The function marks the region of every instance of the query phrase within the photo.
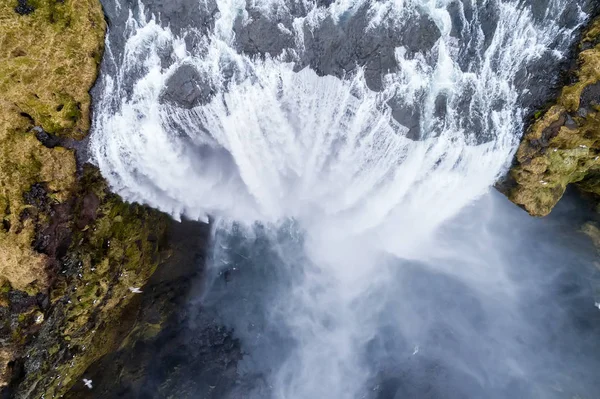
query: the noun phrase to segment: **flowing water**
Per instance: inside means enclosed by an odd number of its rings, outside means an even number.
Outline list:
[[[215,221],[209,280],[198,302],[217,311],[223,323],[234,329],[247,356],[238,364],[239,381],[228,391],[231,398],[470,398],[491,397],[556,398],[590,397],[600,391],[599,350],[591,334],[600,330],[592,293],[569,266],[589,277],[595,255],[591,246],[565,242],[560,223],[534,221],[489,191],[506,170],[523,132],[525,117],[548,98],[559,67],[594,4],[589,0],[502,1],[444,0],[348,1],[230,0],[118,2],[104,3],[111,24],[101,76],[95,91],[95,114],[89,150],[114,190],[130,201],[143,202],[178,217]],[[590,324],[583,328],[570,321],[572,304],[556,292],[571,284],[577,294],[568,294]]]

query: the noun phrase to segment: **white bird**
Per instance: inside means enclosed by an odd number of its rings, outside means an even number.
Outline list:
[[[415,347],[413,352],[412,355],[416,355],[419,351],[419,346],[418,345],[416,346]]]
[[[92,380],[84,378],[83,380],[84,384],[88,389],[92,389],[93,385],[92,387]]]
[[[599,309],[600,309],[600,302],[595,302],[595,306]]]
[[[129,289],[132,293],[137,294],[138,294],[142,293],[141,289],[136,287],[129,287]]]

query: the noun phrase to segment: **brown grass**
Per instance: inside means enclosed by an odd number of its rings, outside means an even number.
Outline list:
[[[73,152],[62,148],[48,149],[38,142],[31,130],[35,124],[47,131],[63,137],[82,138],[89,128],[89,111],[90,99],[88,91],[95,79],[102,50],[105,25],[101,8],[96,0],[41,0],[29,1],[36,8],[32,14],[22,16],[15,12],[16,0],[0,2],[0,110],[0,220],[0,276],[5,276],[15,289],[41,288],[47,283],[44,271],[45,257],[32,251],[31,244],[34,234],[34,223],[30,220],[22,220],[23,211],[29,206],[24,203],[23,194],[35,183],[45,183],[55,201],[64,201],[75,181],[75,161]]]

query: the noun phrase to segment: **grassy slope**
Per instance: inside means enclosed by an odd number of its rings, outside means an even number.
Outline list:
[[[59,147],[47,148],[36,139],[34,127],[41,127],[47,132],[62,138],[77,139],[85,137],[90,125],[90,98],[88,91],[94,82],[102,53],[105,28],[103,13],[98,0],[30,0],[26,3],[33,11],[24,16],[16,12],[17,0],[0,0],[0,390],[7,389],[12,397],[60,397],[94,360],[117,348],[130,327],[127,316],[139,306],[129,288],[142,286],[152,274],[164,252],[161,247],[169,220],[166,216],[142,206],[126,204],[117,196],[109,192],[106,183],[93,167],[86,166],[82,176],[76,176],[75,155],[71,150]],[[23,369],[24,376],[15,376],[14,367]]]
[[[54,200],[58,202],[66,200],[75,180],[75,158],[71,151],[62,148],[48,149],[36,139],[32,128],[36,125],[51,133],[76,138],[83,138],[89,127],[90,98],[88,92],[95,79],[102,49],[105,24],[101,8],[96,0],[70,0],[63,3],[52,0],[37,0],[30,2],[35,11],[27,15],[15,13],[16,1],[0,1],[0,104],[0,217],[3,225],[0,234],[0,276],[6,277],[14,288],[34,290],[44,288],[49,283],[44,274],[45,256],[33,251],[30,244],[34,236],[34,219],[22,217],[24,210],[32,205],[26,203],[23,194],[35,183],[44,183],[49,189]]]

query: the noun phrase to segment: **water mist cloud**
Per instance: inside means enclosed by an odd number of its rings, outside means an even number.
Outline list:
[[[594,306],[593,294],[595,249],[578,231],[573,211],[542,220],[529,219],[498,193],[490,193],[444,224],[419,258],[404,259],[369,249],[354,241],[321,246],[330,253],[315,254],[306,233],[293,224],[274,230],[262,227],[252,232],[217,228],[213,270],[216,276],[202,303],[216,311],[241,340],[247,354],[239,366],[240,380],[249,379],[253,390],[235,391],[230,397],[272,398],[477,398],[482,397],[557,398],[572,397],[593,398],[600,386],[595,376],[600,363],[600,314]],[[227,282],[216,271],[229,270],[232,274]],[[399,230],[397,238],[411,240]]]
[[[598,392],[592,369],[598,366],[597,345],[590,338],[599,327],[591,313],[589,327],[578,326],[571,313],[590,296],[575,273],[589,260],[591,248],[570,248],[551,222],[530,220],[490,190],[516,150],[530,98],[528,84],[539,78],[535,62],[563,55],[586,14],[579,12],[566,24],[559,20],[565,9],[588,2],[544,1],[545,15],[526,1],[457,1],[335,2],[325,6],[314,2],[259,1],[255,4],[234,0],[217,0],[214,25],[176,29],[164,28],[138,3],[128,15],[123,52],[114,51],[100,83],[90,150],[113,188],[128,200],[147,203],[177,217],[203,218],[206,213],[216,216],[210,284],[199,302],[213,310],[241,341],[246,355],[237,366],[241,382],[232,387],[231,398],[507,398],[553,398]],[[387,33],[410,32],[411,23],[433,33],[423,42],[397,44],[386,61],[390,66],[377,71],[382,87],[374,91],[371,64],[348,57],[330,37],[341,37],[339,43],[362,36],[384,40]],[[277,54],[240,52],[239,30],[267,26],[280,17],[278,29],[290,36]],[[171,91],[178,73],[206,89],[201,93],[184,84]],[[310,53],[321,44],[327,54]],[[183,90],[181,102],[169,98]]]

